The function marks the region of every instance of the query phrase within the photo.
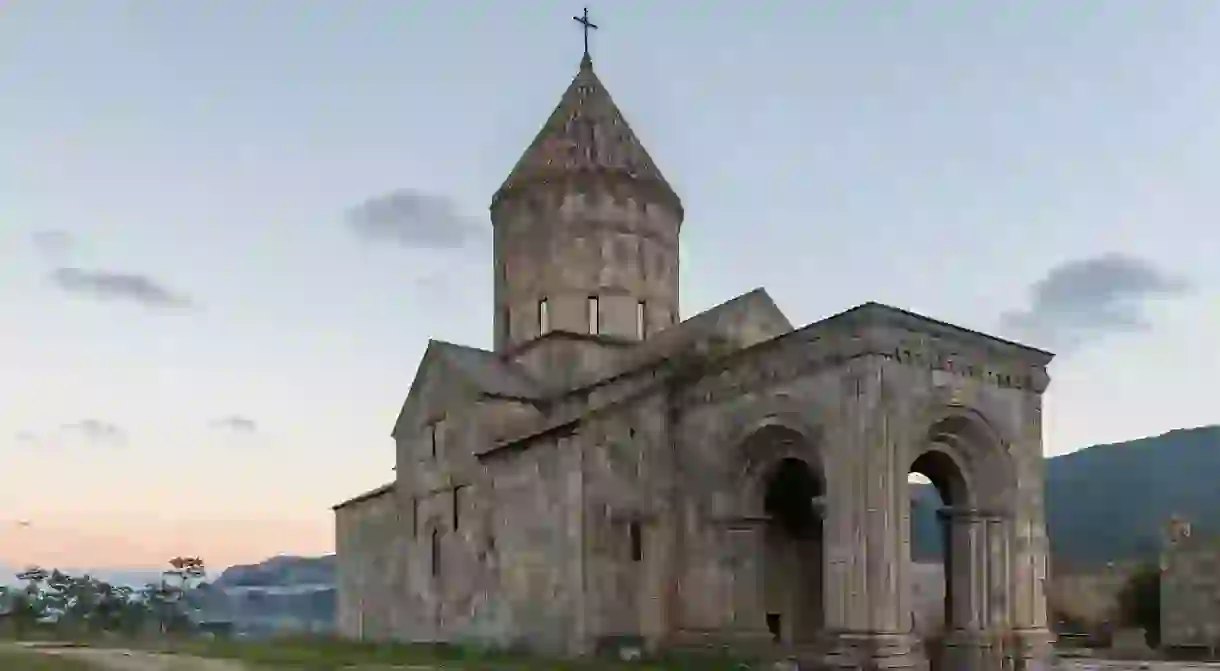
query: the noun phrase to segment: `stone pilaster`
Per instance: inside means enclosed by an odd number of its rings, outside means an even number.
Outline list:
[[[767,521],[766,517],[743,517],[728,521],[727,531],[734,546],[732,622],[730,635],[734,638],[768,640],[770,636],[767,630],[763,596],[764,590],[764,573],[767,569],[765,558],[765,526]]]
[[[906,432],[901,409],[886,392],[884,360],[870,357],[853,365],[845,423],[850,432],[842,449],[845,461],[838,473],[850,481],[845,506],[850,512],[843,538],[849,542],[845,549],[852,557],[844,627],[828,630],[830,651],[825,660],[833,669],[927,669],[927,663],[911,630],[909,609],[904,613],[900,579],[901,564],[909,561],[903,546],[904,534],[897,529],[901,505],[897,497],[906,492],[906,471],[899,464]]]
[[[944,528],[946,541],[945,582],[947,592],[943,647],[938,653],[943,671],[968,671],[997,668],[1001,652],[1002,632],[992,625],[996,582],[1006,582],[1008,573],[998,569],[992,550],[996,547],[993,531],[1001,520],[995,516],[972,508],[948,507],[938,512]]]

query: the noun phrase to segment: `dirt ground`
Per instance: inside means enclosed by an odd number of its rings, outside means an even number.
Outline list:
[[[1149,671],[1180,671],[1214,669],[1220,669],[1220,663],[1186,662],[1165,662],[1151,661],[1147,662],[1127,661],[1111,661],[1080,659],[1066,659],[1060,661],[1056,667],[1056,671],[1136,671],[1140,670]]]
[[[86,662],[100,671],[249,671],[244,665],[237,661],[194,658],[117,649],[86,648],[80,647],[61,647],[21,646],[27,652],[46,655],[73,658]]]
[[[74,647],[37,646],[21,645],[22,650],[39,654],[73,658],[86,662],[100,671],[257,671],[238,661],[162,654],[132,650]],[[1210,669],[1220,671],[1220,663],[1178,662],[1150,662],[1079,659],[1063,659],[1055,666],[1055,671],[1189,671]],[[434,667],[418,666],[392,667],[397,671],[433,671]],[[352,671],[360,671],[361,667],[346,667]],[[373,667],[367,667],[367,671],[373,671]],[[381,671],[387,667],[376,667]]]
[[[27,653],[71,658],[83,661],[100,671],[261,671],[236,660],[199,658],[190,656],[162,654],[145,651],[119,649],[30,645],[20,644],[20,648]],[[420,666],[372,667],[353,667],[345,667],[345,671],[410,671],[435,671],[435,667]]]

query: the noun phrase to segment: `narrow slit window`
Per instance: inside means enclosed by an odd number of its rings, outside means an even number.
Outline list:
[[[641,562],[643,557],[642,536],[642,531],[639,521],[632,521],[629,525],[630,546],[632,559],[633,562]]]
[[[438,428],[439,420],[429,424],[429,439],[431,458],[436,459],[438,452]]]
[[[453,488],[452,493],[452,527],[453,531],[459,530],[460,526],[461,489],[464,487],[460,485]]]
[[[412,538],[418,538],[419,522],[419,501],[417,497],[411,497],[411,512],[412,534]]]
[[[646,315],[646,301],[637,301],[636,320],[637,340],[644,340],[647,334]]]
[[[588,323],[589,334],[600,334],[600,321],[599,298],[596,296],[590,296],[587,301]]]
[[[539,335],[544,335],[550,332],[550,328],[549,311],[547,299],[541,299],[538,304]]]
[[[431,575],[438,578],[440,571],[440,541],[439,530],[434,528],[431,533]]]

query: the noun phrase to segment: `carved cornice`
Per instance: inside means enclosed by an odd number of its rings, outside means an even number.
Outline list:
[[[1045,367],[1053,355],[877,304],[867,304],[841,314],[710,362],[700,375],[689,375],[678,391],[678,405],[682,407],[717,402],[749,390],[781,383],[825,369],[840,367],[855,359],[873,356],[910,366],[943,372],[1002,388],[1011,388],[1041,394],[1050,382]]]
[[[611,198],[617,203],[624,204],[630,201],[663,206],[672,211],[677,219],[679,229],[684,218],[684,208],[680,199],[667,183],[651,179],[642,179],[620,170],[608,169],[582,169],[584,170],[542,174],[501,189],[494,194],[490,207],[493,214],[493,222],[498,209],[520,199],[558,203],[572,193],[595,195]]]

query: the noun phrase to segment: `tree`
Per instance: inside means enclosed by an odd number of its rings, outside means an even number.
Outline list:
[[[148,585],[142,593],[158,617],[161,633],[190,627],[192,622],[189,613],[196,608],[196,591],[206,578],[205,562],[201,558],[180,556],[169,560],[170,568],[163,571],[160,583],[156,585]]]
[[[5,589],[5,606],[12,621],[15,632],[19,636],[32,627],[47,614],[47,602],[44,596],[43,582],[50,576],[46,570],[35,566],[26,569],[16,575],[17,579],[27,583],[23,589]]]
[[[1160,587],[1161,574],[1158,564],[1149,563],[1139,566],[1131,575],[1118,594],[1118,617],[1122,626],[1139,627],[1144,629],[1148,645],[1153,648],[1160,647],[1160,616],[1161,612]]]

